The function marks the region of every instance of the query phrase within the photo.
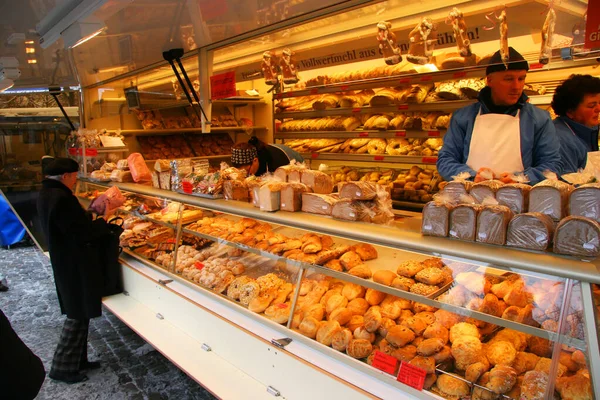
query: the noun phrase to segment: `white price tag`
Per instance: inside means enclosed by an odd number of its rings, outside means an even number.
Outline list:
[[[99,136],[103,147],[121,147],[125,146],[124,142],[118,137],[108,136],[103,135]]]
[[[584,249],[589,250],[593,250],[598,246],[596,246],[592,243],[584,243],[583,246]]]
[[[282,203],[281,206],[283,208],[287,205],[284,203]]]
[[[457,231],[453,230],[450,230],[449,233],[450,235],[455,236],[457,235]]]
[[[361,197],[362,193],[359,191],[357,191],[356,194],[357,197]]]
[[[322,208],[323,210],[327,210],[329,208],[327,206],[323,205]]]
[[[487,239],[487,234],[485,232],[481,232],[478,234],[478,238],[480,239],[484,239],[483,240]]]
[[[427,231],[431,231],[432,230],[432,226],[431,224],[427,224],[423,226],[423,230]]]
[[[350,215],[349,216],[353,218],[356,217],[356,214],[352,212],[348,214]]]

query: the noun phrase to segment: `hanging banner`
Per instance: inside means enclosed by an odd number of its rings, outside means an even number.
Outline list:
[[[227,98],[236,96],[236,79],[234,71],[230,71],[222,74],[214,75],[210,77],[211,91],[211,99],[214,100]]]
[[[586,26],[586,30],[584,47],[588,49],[600,48],[600,0],[588,0],[588,4]]]

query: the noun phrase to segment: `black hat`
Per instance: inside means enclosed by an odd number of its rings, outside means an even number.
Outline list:
[[[497,72],[509,70],[522,70],[529,71],[529,66],[528,62],[524,59],[522,55],[513,48],[509,46],[509,54],[508,67],[503,63],[500,51],[495,52],[490,59],[488,65],[486,69],[486,76],[494,72]]]
[[[68,158],[55,158],[49,163],[45,166],[43,173],[46,175],[55,176],[63,174],[68,173],[78,172],[79,168],[79,164],[75,160]]]

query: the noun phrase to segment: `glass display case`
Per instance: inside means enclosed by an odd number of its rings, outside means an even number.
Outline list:
[[[199,291],[209,291],[220,297],[233,312],[251,316],[261,324],[276,328],[286,337],[305,344],[333,361],[394,386],[399,396],[408,388],[395,379],[413,365],[422,375],[423,398],[452,398],[470,396],[474,399],[567,398],[593,398],[598,368],[597,305],[598,261],[584,262],[570,258],[420,236],[410,219],[388,226],[335,221],[321,216],[292,213],[263,213],[249,204],[196,198],[133,184],[117,184],[128,200],[116,213],[125,219],[121,244],[126,254]],[[76,194],[85,202],[108,187],[80,181]]]

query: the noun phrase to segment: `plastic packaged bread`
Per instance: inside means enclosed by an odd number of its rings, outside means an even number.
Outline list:
[[[314,193],[302,193],[302,206],[301,210],[304,212],[326,215],[331,215],[333,206],[335,205],[338,200],[337,198],[331,195],[320,194]]]
[[[600,256],[600,224],[596,221],[585,217],[575,216],[569,216],[560,221],[556,229],[554,237],[554,245],[553,249],[555,253],[577,256],[590,257],[596,257]]]
[[[223,194],[225,199],[228,200],[249,201],[250,197],[249,193],[248,186],[245,181],[229,180],[223,181]]]
[[[568,204],[568,196],[573,186],[555,179],[547,179],[533,186],[530,192],[529,199],[529,212],[540,212],[549,216],[555,221],[559,221],[566,216]]]
[[[279,181],[284,182],[300,182],[300,175],[302,171],[306,169],[306,165],[303,163],[298,163],[293,159],[292,162],[288,165],[278,167],[273,174]]]
[[[302,207],[302,194],[311,190],[305,185],[301,183],[293,182],[289,182],[282,184],[280,199],[280,209],[284,211],[289,211],[293,212],[300,211]]]
[[[275,211],[279,210],[280,206],[280,196],[281,184],[272,183],[262,185],[258,191],[259,207],[261,211]]]
[[[449,228],[449,214],[452,207],[442,202],[435,201],[431,201],[424,206],[422,216],[421,234],[429,236],[447,237]]]
[[[340,184],[339,193],[339,199],[362,200],[370,200],[374,199],[377,195],[377,184],[372,182],[364,181],[358,181],[354,182],[348,182]]]
[[[472,197],[478,202],[476,203],[482,204],[484,199],[489,198],[495,198],[497,190],[502,187],[504,183],[498,180],[488,180],[473,184],[469,192]]]
[[[529,205],[529,194],[531,189],[530,185],[522,183],[512,183],[510,184],[506,184],[498,189],[496,193],[496,199],[500,205],[503,205],[508,207],[516,214],[527,212]]]
[[[133,180],[131,172],[117,169],[118,170],[113,170],[113,171],[110,176],[110,180],[114,182],[133,182]]]
[[[508,226],[506,243],[508,246],[541,251],[547,250],[552,241],[554,232],[554,222],[550,217],[544,214],[532,212],[533,213],[527,213],[515,215],[511,220]]]
[[[143,156],[139,153],[132,153],[127,158],[129,169],[131,172],[132,177],[135,182],[151,181],[152,179],[151,173],[144,160]]]
[[[333,181],[330,175],[324,173],[320,171],[306,169],[302,171],[300,181],[307,186],[312,189],[315,193],[322,194],[328,194],[332,193],[333,187]],[[289,178],[288,176],[288,181],[290,181]]]
[[[480,212],[477,219],[477,225],[476,240],[477,242],[500,245],[504,245],[506,242],[507,227],[513,216],[512,212],[507,206],[494,205],[490,206],[484,206]]]
[[[586,184],[577,188],[571,193],[569,201],[569,215],[586,217],[600,222],[600,183],[594,183],[592,184]]]
[[[364,201],[348,199],[341,199],[333,205],[331,214],[334,218],[353,221],[371,222],[371,219],[369,215],[373,206],[373,201]]]
[[[449,214],[449,224],[448,237],[458,239],[469,241],[475,241],[476,230],[477,226],[477,218],[478,214],[481,209],[481,205],[465,204],[461,204],[452,209]]]

